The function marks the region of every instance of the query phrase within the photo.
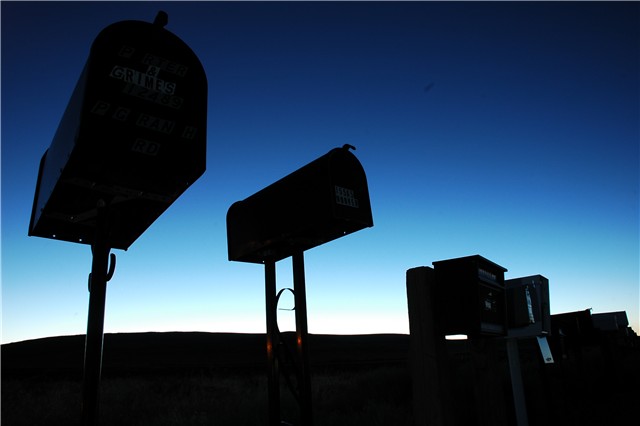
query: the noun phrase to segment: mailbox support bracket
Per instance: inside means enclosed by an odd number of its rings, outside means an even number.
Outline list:
[[[306,288],[304,273],[304,262],[303,251],[292,254],[292,267],[293,271],[296,332],[296,349],[299,366],[297,370],[297,379],[298,393],[296,399],[299,405],[300,415],[300,421],[303,426],[312,426],[313,421],[312,414],[311,382],[310,377],[308,349],[308,333],[306,299]],[[280,335],[277,323],[277,305],[279,296],[276,292],[276,276],[275,261],[265,261],[266,316],[267,326],[268,391],[269,426],[279,426],[283,424],[281,420],[280,399],[280,387],[279,348],[285,343],[280,341]]]
[[[115,267],[115,254],[110,254],[110,248],[108,242],[109,224],[108,215],[109,217],[108,207],[104,201],[100,200],[97,206],[97,215],[96,234],[92,249],[92,266],[89,278],[89,302],[87,328],[85,343],[83,388],[82,426],[98,425],[99,403],[99,393],[102,363],[104,320],[107,283],[113,275]]]

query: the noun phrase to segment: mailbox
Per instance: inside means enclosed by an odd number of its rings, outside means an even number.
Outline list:
[[[366,177],[363,167],[347,146],[333,149],[326,154],[242,201],[234,203],[228,210],[227,219],[228,254],[230,260],[255,263],[262,263],[267,260],[274,262],[367,227],[373,226],[372,214]]]
[[[508,335],[511,337],[529,337],[538,336],[549,334],[551,330],[550,321],[549,284],[548,279],[540,275],[535,275],[526,277],[511,279],[505,281],[507,303],[508,325]]]
[[[206,137],[207,81],[203,67],[193,51],[181,40],[158,23],[123,21],[111,25],[102,30],[92,44],[88,58],[50,146],[41,159],[28,235],[88,244],[93,243],[96,225],[96,204],[102,199],[109,206],[111,226],[108,243],[110,247],[126,249],[205,171]]]
[[[596,337],[596,329],[594,326],[590,308],[585,310],[551,315],[551,333],[555,340],[560,339],[561,341],[565,339],[573,344],[588,344],[593,343]]]
[[[436,321],[441,321],[445,335],[463,334],[475,337],[485,335],[504,335],[506,331],[505,287],[504,276],[506,269],[478,255],[433,262],[436,279]]]

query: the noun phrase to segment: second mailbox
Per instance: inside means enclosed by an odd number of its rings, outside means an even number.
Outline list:
[[[229,260],[256,263],[267,261],[277,261],[367,227],[373,226],[372,214],[366,177],[364,170],[357,158],[349,150],[349,146],[333,149],[326,154],[242,201],[234,203],[228,210],[227,217],[228,250]]]
[[[445,335],[465,334],[472,336],[502,335],[506,333],[505,285],[504,273],[508,270],[478,255],[433,262],[436,277],[437,289],[437,296],[436,315],[443,325]]]
[[[549,284],[548,279],[541,275],[530,276],[506,280],[505,282],[506,288],[509,327],[508,334],[511,337],[540,336],[551,332],[550,319]]]

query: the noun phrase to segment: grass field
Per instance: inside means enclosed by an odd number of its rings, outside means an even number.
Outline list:
[[[264,335],[215,335],[204,333],[151,333],[139,335],[105,335],[100,422],[101,426],[170,425],[214,425],[218,426],[267,425],[267,382]],[[372,425],[399,426],[412,425],[412,381],[408,361],[409,337],[400,335],[374,335],[370,336],[310,336],[314,426],[367,426]],[[632,424],[625,420],[637,415],[637,403],[640,399],[640,347],[623,348],[605,357],[599,346],[587,346],[563,358],[558,356],[556,364],[541,366],[536,346],[521,344],[521,359],[530,426],[571,425],[591,426]],[[2,345],[2,375],[1,422],[3,426],[80,425],[83,336],[72,336]],[[450,347],[453,387],[456,394],[455,407],[464,421],[459,426],[478,425],[473,398],[474,372],[464,344]],[[498,352],[497,357],[500,386],[494,396],[505,401],[507,426],[515,425],[510,398],[510,386],[504,353]],[[299,425],[297,404],[283,381],[281,388],[282,419]]]
[[[199,373],[161,375],[153,377],[107,377],[103,379],[101,391],[101,425],[266,425],[267,395],[266,374],[257,372],[204,371]],[[317,425],[411,425],[410,382],[407,369],[399,366],[363,368],[356,371],[328,371],[313,375],[314,417]],[[76,380],[33,377],[29,379],[9,379],[2,382],[2,425],[78,425],[81,406],[81,383]],[[293,421],[297,418],[297,407],[284,386],[281,391],[282,396],[283,418]]]
[[[206,345],[200,340],[208,336],[194,335],[189,344],[174,341],[182,336],[165,335],[161,338],[163,351],[153,348],[160,344],[156,336],[133,339],[128,336],[106,338],[101,396],[100,425],[155,425],[267,425],[267,387],[266,360],[263,349],[264,336],[218,336],[217,345]],[[380,359],[406,350],[406,336],[375,337],[360,339],[345,345],[331,337],[318,337],[315,367],[312,372],[313,405],[315,425],[411,425],[411,383],[407,362],[402,359]],[[3,367],[2,394],[2,426],[80,425],[82,364],[74,366],[82,341],[75,336],[62,343],[54,341],[40,342],[41,349],[28,348],[20,356],[8,353],[13,370]],[[283,381],[281,388],[282,418],[295,424],[298,417],[297,404]],[[386,346],[395,340],[403,342],[391,349]],[[219,351],[220,347],[228,348],[227,352]]]

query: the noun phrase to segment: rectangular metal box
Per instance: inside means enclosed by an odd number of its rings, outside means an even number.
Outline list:
[[[574,343],[589,343],[594,341],[596,333],[591,314],[591,308],[585,310],[555,314],[551,315],[551,333],[555,339],[567,339]]]
[[[508,337],[517,337],[540,336],[551,332],[550,316],[549,283],[548,279],[541,275],[535,275],[531,276],[506,280],[505,283],[507,298],[508,332]]]
[[[443,330],[446,335],[462,334],[474,337],[486,335],[505,335],[506,329],[505,289],[504,273],[508,270],[478,255],[433,262],[437,286],[437,301],[435,309],[438,320],[443,322]]]
[[[92,44],[88,58],[51,144],[41,160],[28,235],[88,244],[92,244],[95,232],[96,204],[101,199],[108,203],[112,222],[109,245],[114,248],[127,249],[206,169],[207,80],[203,67],[193,51],[179,38],[159,25],[138,21],[124,21],[110,25],[100,32]]]
[[[373,225],[372,215],[366,176],[363,168],[358,160],[346,147],[333,149],[326,154],[242,201],[234,203],[228,210],[227,221],[228,254],[230,260],[262,264],[265,260],[276,261],[335,239]]]
[[[610,312],[604,313],[592,314],[591,318],[595,329],[608,332],[613,331],[618,331],[627,329],[629,325],[628,317],[627,316],[626,311],[618,311],[614,312]]]

